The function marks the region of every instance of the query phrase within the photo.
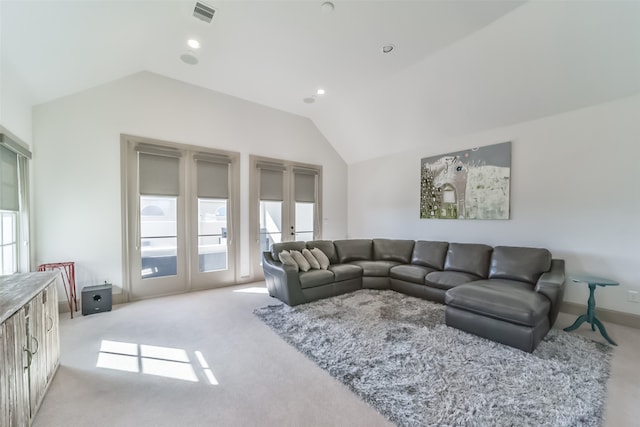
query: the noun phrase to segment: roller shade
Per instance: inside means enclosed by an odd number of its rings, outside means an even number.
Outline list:
[[[4,146],[0,146],[0,209],[10,211],[19,211],[19,197],[18,174],[18,163],[17,154]]]
[[[284,201],[283,188],[283,180],[285,168],[282,166],[264,163],[259,163],[258,166],[260,177],[260,200],[273,201]]]
[[[229,199],[229,158],[220,158],[200,156],[193,156],[196,160],[197,170],[197,194],[199,198]]]
[[[294,169],[294,193],[296,202],[305,202],[314,203],[316,200],[316,188],[315,184],[316,180],[317,172],[312,170],[308,170]]]
[[[144,152],[139,152],[139,191],[141,195],[154,195],[175,196],[179,196],[179,158],[171,156],[151,154]]]

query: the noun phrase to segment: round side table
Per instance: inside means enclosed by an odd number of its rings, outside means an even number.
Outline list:
[[[606,287],[607,286],[618,286],[619,283],[611,280],[590,276],[572,276],[570,279],[575,283],[584,283],[588,284],[590,292],[587,305],[587,313],[578,317],[572,325],[563,330],[568,332],[575,330],[584,322],[589,322],[593,331],[595,331],[595,327],[597,326],[601,334],[607,341],[613,345],[617,345],[608,335],[604,326],[596,317],[595,305],[595,292],[596,286]]]

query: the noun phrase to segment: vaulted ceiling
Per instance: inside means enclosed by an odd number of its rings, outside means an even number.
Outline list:
[[[550,1],[478,0],[373,1],[335,0],[333,11],[320,0],[276,1],[202,1],[217,10],[211,24],[192,17],[195,0],[29,1],[0,0],[1,67],[10,67],[23,81],[35,105],[145,70],[310,118],[348,164],[423,145],[431,141],[552,115],[640,93],[640,1]],[[189,37],[199,40],[202,46],[194,53],[200,63],[190,66],[180,60]],[[393,52],[382,54],[382,45],[394,44]],[[315,95],[318,88],[326,89],[326,95]],[[315,103],[302,102],[311,97]]]

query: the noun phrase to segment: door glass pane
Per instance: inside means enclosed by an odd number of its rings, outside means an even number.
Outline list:
[[[314,228],[313,226],[314,222],[314,203],[295,202],[295,240],[300,241],[306,241],[313,240]]]
[[[172,276],[177,274],[177,197],[140,196],[140,243],[142,263],[142,269],[141,274],[143,279],[157,277]]]
[[[262,252],[268,251],[273,243],[278,243],[282,241],[282,201],[260,201],[259,225],[260,229],[260,247]]]
[[[227,219],[227,199],[214,199],[198,198],[198,241],[199,271],[204,272],[226,270],[228,269],[228,251],[227,240],[228,236]]]

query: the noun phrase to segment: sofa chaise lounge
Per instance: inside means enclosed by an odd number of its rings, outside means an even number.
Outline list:
[[[263,253],[262,258],[266,284],[269,294],[292,306],[362,289],[388,289],[446,304],[445,321],[447,325],[529,352],[533,351],[555,322],[563,299],[565,277],[563,260],[553,259],[548,249],[499,246],[493,247],[481,244],[381,239],[351,239],[331,241],[287,242],[274,244],[270,251]],[[279,259],[282,251],[300,251],[318,249],[330,260],[326,269],[311,269],[302,272],[296,267],[284,264]]]

